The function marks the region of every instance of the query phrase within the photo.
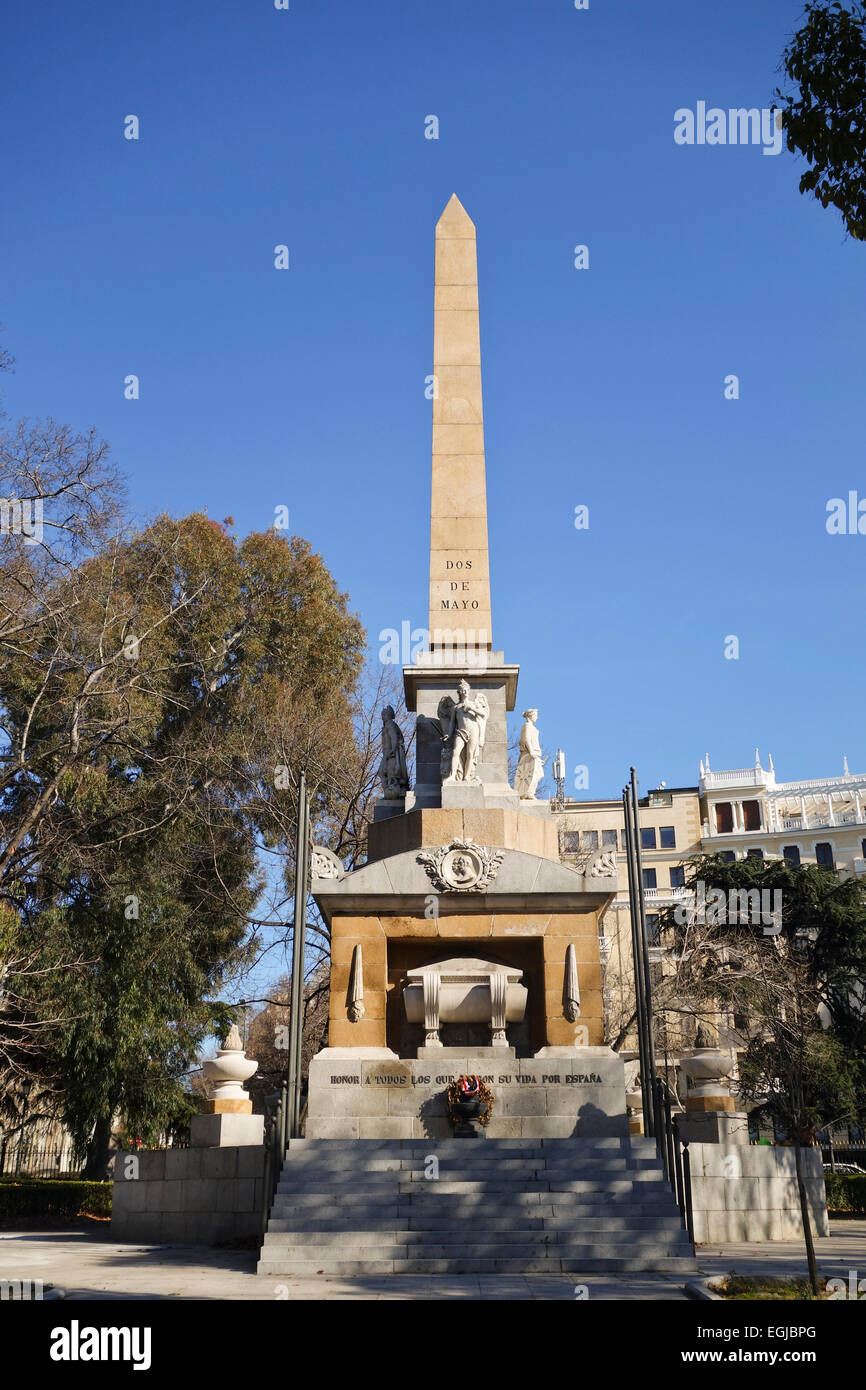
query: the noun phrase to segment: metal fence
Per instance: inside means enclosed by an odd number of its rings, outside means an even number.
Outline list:
[[[287,1149],[288,1129],[288,1089],[285,1081],[279,1093],[265,1098],[266,1109],[264,1142],[265,1150],[261,1226],[263,1237],[266,1231],[271,1207],[275,1195]]]
[[[655,1136],[658,1155],[680,1210],[682,1223],[694,1246],[694,1227],[689,1142],[681,1139],[676,1116],[672,1115],[669,1090],[660,1077],[655,1077],[654,1082],[654,1112],[661,1118],[661,1124]]]
[[[34,1142],[22,1142],[16,1137],[0,1139],[0,1176],[11,1176],[53,1178],[66,1177],[79,1179],[83,1170],[83,1160],[78,1158],[70,1144],[49,1144]]]
[[[866,1140],[862,1136],[862,1130],[847,1130],[841,1131],[820,1131],[816,1137],[816,1141],[821,1151],[823,1163],[833,1171],[840,1165],[852,1165],[866,1172]]]

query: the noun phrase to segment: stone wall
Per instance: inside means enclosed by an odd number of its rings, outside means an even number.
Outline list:
[[[495,1100],[492,1117],[485,1131],[489,1138],[616,1136],[627,1134],[622,1060],[608,1048],[575,1048],[570,1056],[527,1059],[493,1058],[488,1054],[413,1060],[374,1060],[353,1055],[351,1049],[326,1049],[311,1060],[306,1138],[373,1139],[447,1138],[454,1135],[446,1111],[445,1087],[461,1074],[480,1074],[490,1087]]]
[[[117,1154],[112,1199],[111,1234],[115,1239],[159,1243],[210,1244],[261,1237],[265,1148],[250,1145],[239,1147],[173,1149]]]
[[[691,1170],[695,1241],[700,1244],[745,1241],[777,1241],[802,1240],[802,1226],[793,1149],[779,1146],[691,1143],[689,1147]],[[814,1233],[819,1236],[829,1235],[824,1178],[820,1152],[804,1149],[802,1157]]]

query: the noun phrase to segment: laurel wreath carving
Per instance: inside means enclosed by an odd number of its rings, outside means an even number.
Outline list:
[[[496,877],[505,856],[505,850],[493,849],[476,844],[471,837],[462,838],[456,837],[448,844],[433,850],[422,850],[417,857],[438,890],[448,892],[483,892]],[[458,874],[454,868],[460,860],[464,861]]]

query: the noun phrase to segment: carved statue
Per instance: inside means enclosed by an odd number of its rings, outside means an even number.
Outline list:
[[[522,799],[535,800],[535,793],[543,775],[543,760],[539,734],[536,725],[538,709],[529,709],[523,712],[524,723],[520,735],[520,755],[514,782],[514,789]]]
[[[485,739],[486,723],[490,713],[487,698],[481,691],[473,695],[468,682],[462,678],[457,686],[458,698],[457,702],[447,695],[439,702],[438,713],[444,743],[442,763],[443,785],[462,783],[480,785],[476,770]]]
[[[409,789],[409,782],[403,733],[396,721],[395,712],[392,706],[388,705],[382,711],[382,758],[377,774],[381,780],[383,796],[387,801],[403,798]]]

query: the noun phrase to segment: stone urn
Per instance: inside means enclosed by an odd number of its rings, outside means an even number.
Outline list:
[[[730,1053],[713,1046],[698,1046],[693,1054],[682,1059],[679,1067],[689,1079],[689,1087],[685,1101],[685,1112],[714,1112],[734,1110],[734,1102],[726,1079],[733,1068],[733,1060]]]
[[[249,1080],[258,1068],[258,1061],[247,1059],[237,1025],[233,1025],[214,1059],[205,1061],[201,1069],[209,1085],[206,1110],[211,1113],[252,1113],[252,1103],[244,1089],[243,1083]]]

